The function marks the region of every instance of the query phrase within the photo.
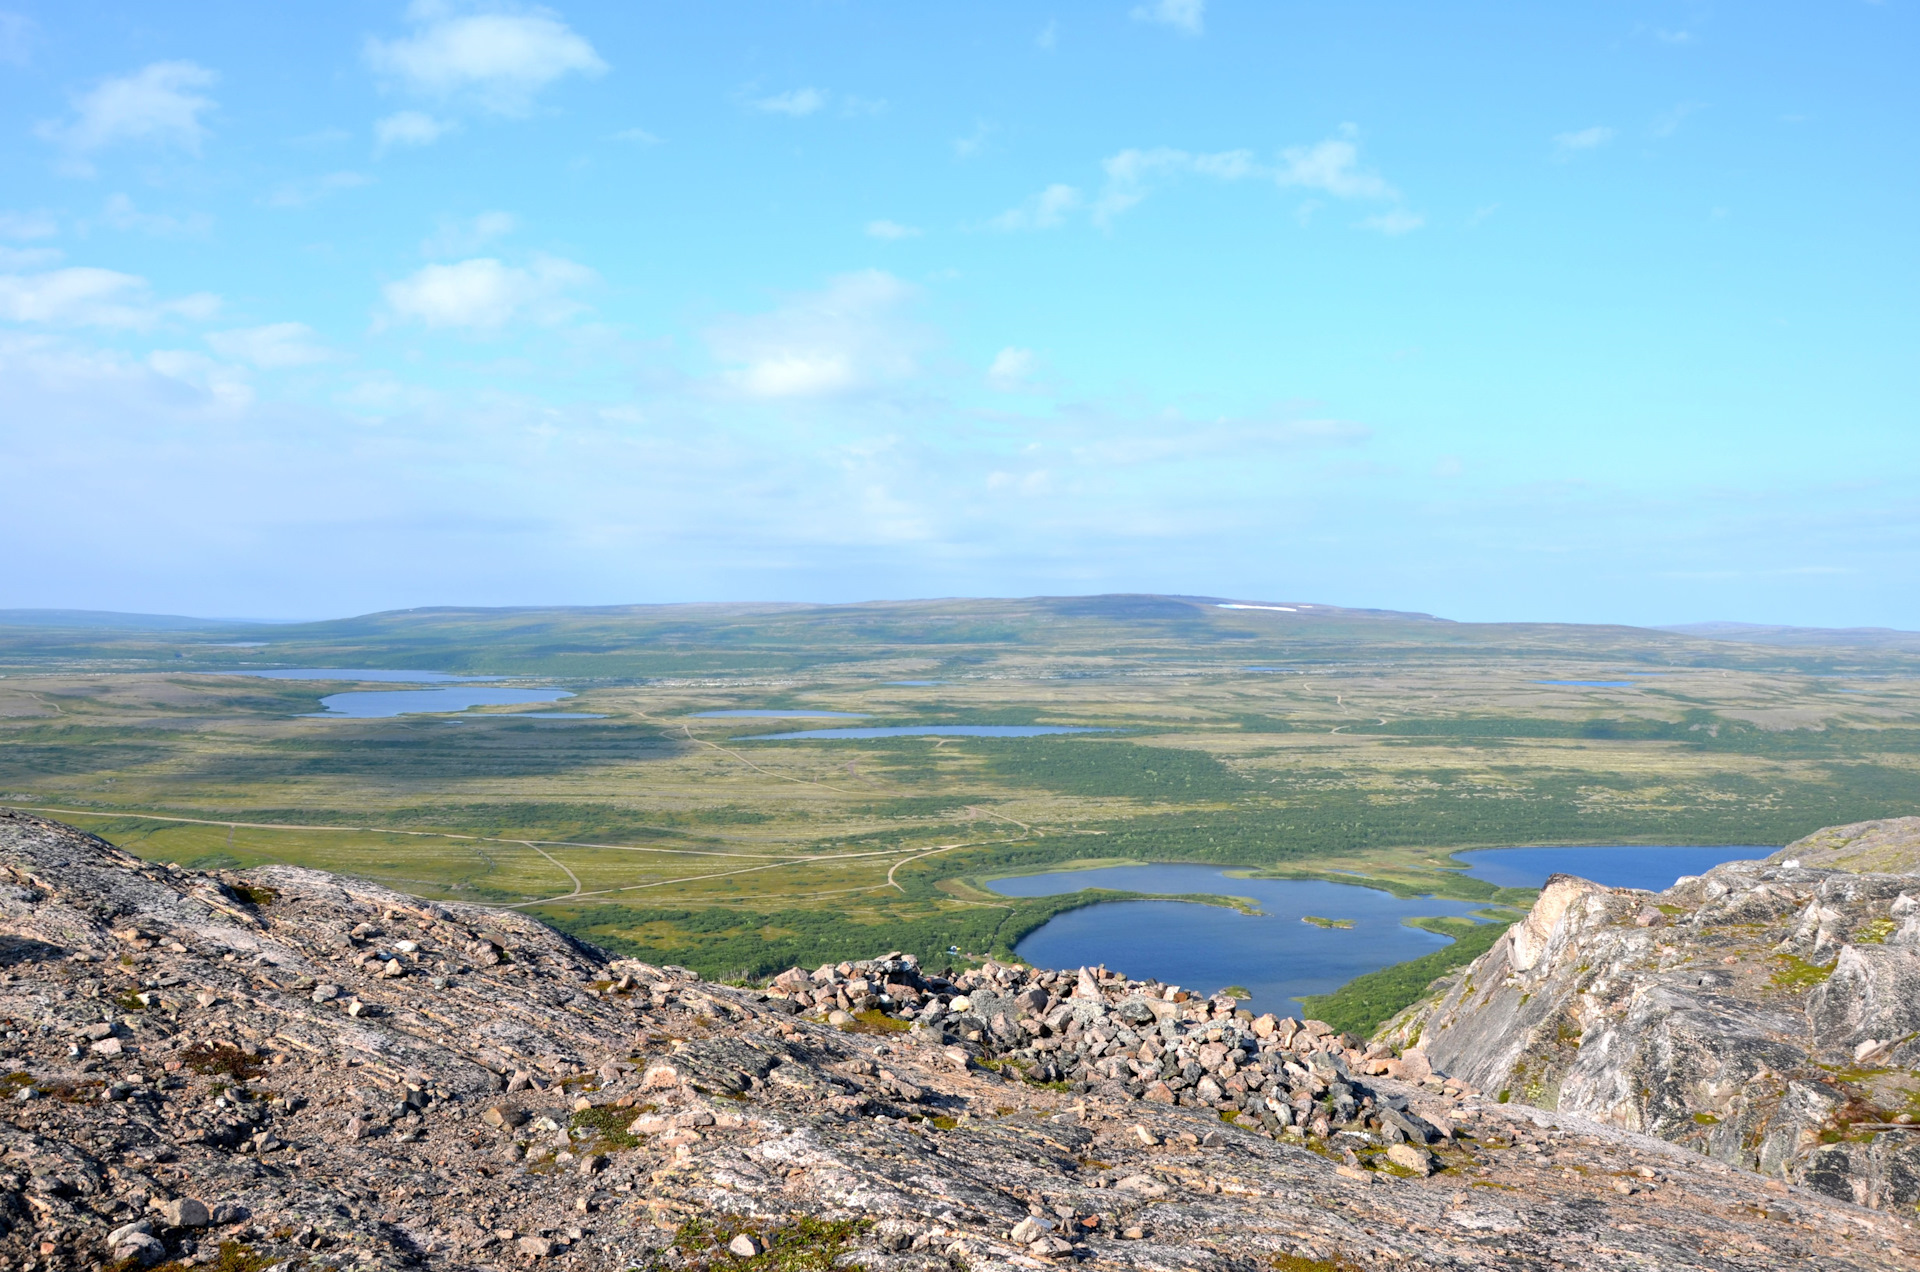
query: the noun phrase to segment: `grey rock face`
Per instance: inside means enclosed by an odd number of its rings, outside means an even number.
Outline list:
[[[349,879],[285,869],[203,875],[144,863],[69,827],[0,812],[0,1087],[41,1094],[0,1104],[0,1267],[40,1272],[210,1264],[364,1272],[424,1268],[713,1269],[752,1257],[787,1266],[861,1266],[873,1272],[981,1272],[1074,1263],[1162,1270],[1271,1268],[1282,1255],[1316,1267],[1474,1268],[1920,1269],[1920,1234],[1907,1218],[1873,1212],[1580,1117],[1479,1099],[1413,1051],[1397,1058],[1312,1022],[1262,1018],[1120,976],[986,965],[942,982],[895,955],[782,978],[766,991],[713,985],[684,970],[616,959],[507,912],[422,902]],[[87,1055],[74,1041],[110,1017],[121,1055]],[[1846,1141],[1808,1168],[1807,1179],[1855,1171]],[[971,989],[1008,1010],[941,1019]],[[816,1018],[844,1002],[862,1013],[843,1031]],[[1122,1077],[1153,1077],[1168,1099],[1142,1100]],[[1042,1078],[1031,1056],[1098,1080]]]
[[[1717,1158],[1872,1207],[1912,1207],[1920,1197],[1920,875],[1854,873],[1796,865],[1792,847],[1766,862],[1731,862],[1657,895],[1555,875],[1531,912],[1485,955],[1437,985],[1435,993],[1383,1028],[1380,1039],[1402,1047],[1418,1043],[1436,1067],[1506,1099],[1575,1113],[1686,1145]],[[1835,842],[1856,843],[1862,836],[1822,832]],[[1868,825],[1886,843],[1886,822]]]

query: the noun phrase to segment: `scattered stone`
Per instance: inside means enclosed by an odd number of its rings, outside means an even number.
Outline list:
[[[165,1203],[160,1206],[160,1215],[169,1226],[178,1227],[197,1228],[209,1226],[212,1222],[212,1216],[208,1207],[201,1201],[189,1198],[180,1198]]]
[[[764,1252],[765,1246],[751,1234],[743,1233],[734,1237],[728,1245],[728,1251],[739,1258],[752,1258]]]

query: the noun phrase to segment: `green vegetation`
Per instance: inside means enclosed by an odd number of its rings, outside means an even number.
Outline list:
[[[1896,651],[1744,646],[1637,629],[1465,624],[1371,611],[1252,612],[1161,596],[829,606],[722,605],[571,610],[418,610],[320,624],[168,630],[0,627],[0,800],[84,826],[146,857],[232,870],[280,861],[356,873],[423,896],[517,906],[618,951],[735,978],[903,948],[940,967],[949,954],[1006,956],[1023,935],[1067,908],[1131,894],[1003,898],[973,881],[1079,861],[1192,861],[1513,907],[1531,897],[1465,876],[1451,850],[1525,843],[1784,843],[1823,825],[1914,812],[1920,797],[1920,657]],[[539,720],[502,712],[360,720],[305,720],[325,694],[387,686],[264,680],[220,673],[262,666],[413,668],[499,675],[575,691],[566,709],[603,713],[605,720]],[[922,738],[746,742],[769,722],[698,714],[741,707],[863,712],[870,723],[1087,724],[1112,733],[1024,739]],[[1488,928],[1433,924],[1458,944],[1317,1001],[1358,1032],[1491,938]],[[1632,679],[1618,690],[1545,685],[1550,679]],[[235,902],[272,905],[264,887]]]
[[[1777,961],[1782,965],[1770,977],[1771,983],[1777,987],[1793,991],[1808,989],[1825,981],[1837,966],[1837,960],[1824,964],[1812,964],[1793,955],[1776,955]]]
[[[1302,917],[1302,922],[1324,929],[1343,929],[1350,930],[1355,926],[1353,920],[1347,919],[1337,919],[1308,915]]]
[[[712,1214],[688,1219],[675,1231],[673,1245],[679,1256],[674,1262],[656,1261],[657,1268],[671,1267],[678,1272],[702,1272],[722,1268],[744,1272],[833,1272],[842,1253],[873,1227],[872,1219],[826,1220],[797,1214],[782,1222],[753,1217]],[[763,1248],[761,1253],[745,1258],[728,1253],[728,1245],[739,1235],[752,1236]]]
[[[569,1129],[588,1132],[587,1142],[582,1145],[582,1151],[605,1153],[638,1147],[639,1139],[628,1131],[629,1124],[639,1115],[639,1110],[619,1108],[611,1105],[599,1105],[573,1111],[569,1121]]]
[[[1336,1029],[1367,1037],[1385,1021],[1420,998],[1434,980],[1484,954],[1505,931],[1507,924],[1487,923],[1462,931],[1454,929],[1455,942],[1430,954],[1356,978],[1332,993],[1301,1000],[1309,1016],[1324,1020]],[[1416,925],[1435,930],[1449,930],[1439,926],[1444,920],[1417,920]]]

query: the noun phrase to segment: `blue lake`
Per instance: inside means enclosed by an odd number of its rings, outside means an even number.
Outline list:
[[[868,713],[857,713],[822,710],[727,709],[693,713],[692,718],[869,718]]]
[[[1635,682],[1630,680],[1537,680],[1532,683],[1544,685],[1580,687],[1634,687]]]
[[[409,714],[461,712],[476,706],[496,706],[552,703],[575,695],[563,690],[498,688],[474,686],[434,689],[349,692],[329,695],[320,700],[325,711],[309,714],[306,718],[386,718]]]
[[[1519,847],[1455,852],[1453,858],[1469,865],[1471,875],[1504,887],[1539,888],[1552,873],[1572,874],[1612,887],[1630,887],[1659,891],[1671,886],[1681,876],[1698,875],[1725,861],[1763,858],[1778,850],[1770,846],[1604,846],[1596,847]]]
[[[1428,897],[1403,900],[1373,888],[1329,882],[1235,878],[1217,866],[1152,863],[989,880],[987,887],[1003,895],[1026,897],[1056,895],[1094,888],[1165,894],[1205,893],[1252,898],[1264,913],[1254,915],[1185,901],[1121,901],[1090,906],[1057,916],[1017,944],[1018,955],[1039,967],[1098,965],[1208,993],[1236,984],[1253,992],[1252,1010],[1300,1014],[1298,997],[1329,992],[1357,976],[1434,951],[1448,938],[1403,925],[1403,918],[1425,915],[1472,915],[1480,904]],[[1502,886],[1536,888],[1552,873],[1575,874],[1609,886],[1665,889],[1681,876],[1699,874],[1724,861],[1765,857],[1776,849],[1764,846],[1680,847],[1522,847],[1454,853],[1472,875]],[[1305,915],[1354,921],[1352,929],[1324,929],[1302,922]]]
[[[1380,890],[1326,882],[1235,878],[1213,865],[1155,864],[1033,875],[991,881],[987,886],[1008,897],[1054,895],[1097,887],[1156,893],[1208,893],[1252,898],[1264,912],[1254,916],[1221,907],[1174,901],[1123,901],[1087,907],[1059,915],[1018,943],[1017,954],[1036,966],[1057,968],[1101,964],[1139,978],[1150,977],[1208,994],[1234,984],[1252,991],[1252,1010],[1300,1014],[1299,996],[1329,992],[1361,974],[1427,954],[1448,943],[1445,937],[1403,925],[1402,918],[1423,915],[1470,915],[1478,904],[1429,898],[1402,900]],[[1301,921],[1303,916],[1353,920],[1352,929],[1323,929]]]
[[[930,687],[943,685],[949,682],[933,680],[900,680],[902,681],[882,682],[886,685],[901,687]]]
[[[1060,734],[1112,732],[1112,729],[1078,726],[991,726],[969,725],[911,725],[818,729],[797,731],[738,738],[732,740],[844,739],[919,736],[948,736],[1013,738]]]
[[[429,683],[490,681],[502,679],[498,676],[469,676],[430,671],[378,669],[299,668],[264,670],[224,670],[213,674],[239,675],[282,680],[329,680],[398,683]]]

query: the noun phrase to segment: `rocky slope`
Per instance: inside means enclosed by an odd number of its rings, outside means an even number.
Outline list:
[[[211,876],[144,863],[73,829],[0,811],[0,1045],[8,1058],[0,1130],[0,1268],[22,1271],[209,1266],[220,1272],[406,1267],[792,1270],[858,1264],[871,1269],[1032,1268],[1066,1262],[1161,1269],[1584,1268],[1920,1268],[1920,1235],[1911,1224],[1584,1118],[1487,1100],[1430,1072],[1418,1052],[1391,1059],[1309,1023],[1250,1018],[1232,1005],[1093,971],[1062,974],[991,966],[950,982],[897,957],[787,975],[767,991],[716,986],[682,970],[620,961],[504,911],[422,903],[366,883],[287,867]]]
[[[1728,863],[1659,894],[1603,887],[1565,875],[1550,879],[1530,914],[1481,958],[1442,982],[1438,992],[1383,1028],[1382,1039],[1400,1046],[1419,1043],[1436,1065],[1506,1099],[1569,1112],[1685,1145],[1714,1158],[1868,1206],[1910,1208],[1920,1201],[1920,875],[1856,871],[1862,867],[1915,868],[1920,817],[1823,830],[1762,862]]]

